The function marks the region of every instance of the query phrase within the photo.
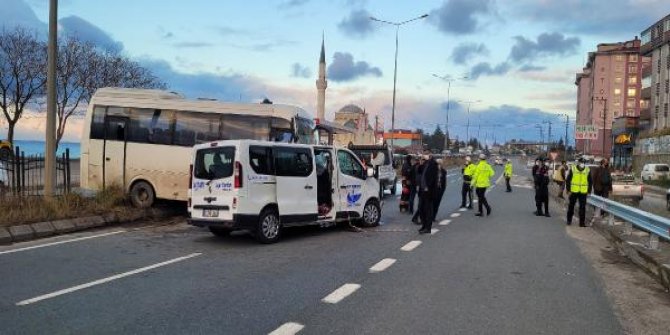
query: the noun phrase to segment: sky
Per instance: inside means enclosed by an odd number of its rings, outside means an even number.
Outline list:
[[[314,115],[316,108],[316,80],[321,41],[325,37],[328,87],[326,94],[326,116],[331,119],[338,108],[351,103],[364,107],[372,117],[379,115],[387,129],[391,126],[395,41],[396,27],[369,20],[371,16],[385,21],[400,22],[427,14],[427,18],[402,25],[398,31],[398,55],[395,127],[433,131],[438,124],[444,129],[446,122],[447,82],[432,75],[455,77],[449,92],[449,130],[452,137],[478,136],[483,140],[520,138],[534,140],[540,137],[539,123],[546,137],[551,122],[553,140],[565,135],[565,114],[574,120],[576,105],[575,74],[583,68],[588,51],[594,50],[598,44],[630,40],[670,12],[670,2],[666,0],[403,0],[278,0],[214,1],[60,0],[59,5],[59,34],[75,34],[100,46],[118,51],[149,68],[173,90],[192,98],[205,97],[231,101],[257,102],[266,97],[275,102],[298,105]],[[47,33],[48,0],[0,0],[0,26],[9,27],[20,25]],[[18,138],[41,138],[43,114],[37,112],[19,124]],[[79,138],[81,123],[75,119],[66,135],[67,141]]]

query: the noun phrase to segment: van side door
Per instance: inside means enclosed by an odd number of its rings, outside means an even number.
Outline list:
[[[339,214],[341,215],[347,212],[352,212],[361,213],[365,200],[363,196],[364,186],[366,178],[366,171],[363,166],[352,153],[344,150],[337,150],[338,178],[338,188]]]
[[[277,204],[277,189],[273,154],[273,150],[271,146],[261,145],[250,145],[248,150],[249,152],[249,163],[250,171],[246,174],[246,178],[248,193],[247,201],[253,204],[252,206],[254,209],[261,209],[269,204]]]
[[[277,202],[279,209],[280,220],[284,226],[289,226],[295,223],[316,221],[318,217],[317,190],[317,184],[316,171],[314,161],[314,156],[311,148],[307,147],[275,146],[273,152],[275,164]]]

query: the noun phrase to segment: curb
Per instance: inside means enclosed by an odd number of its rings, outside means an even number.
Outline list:
[[[167,208],[150,208],[152,209],[139,210],[127,213],[107,213],[102,215],[85,217],[42,222],[5,227],[0,227],[0,245],[6,245],[18,242],[22,242],[55,235],[59,235],[112,225],[128,223],[146,219],[159,219],[175,215],[175,211]]]
[[[629,260],[661,284],[665,289],[670,291],[670,257],[664,256],[662,251],[653,250],[646,248],[647,234],[641,231],[637,234],[625,235],[623,225],[610,226],[594,218],[591,227],[602,236],[609,241],[609,243],[617,249],[621,255],[625,255]],[[556,196],[558,192],[558,188],[555,186],[550,187],[550,194],[553,200],[560,205],[564,211],[567,207],[567,201]],[[659,250],[664,249],[669,251],[669,244],[659,240]],[[587,219],[594,216],[594,212],[592,206],[587,206]]]

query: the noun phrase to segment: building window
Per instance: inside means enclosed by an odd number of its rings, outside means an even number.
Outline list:
[[[656,96],[659,96],[660,92],[660,83],[656,83]]]
[[[615,82],[617,84],[621,84],[622,82],[622,77],[615,77],[614,83]]]
[[[632,97],[636,96],[636,88],[628,88],[627,92],[627,96]]]
[[[629,85],[633,85],[637,84],[637,77],[635,76],[630,76],[628,79],[628,83]]]
[[[619,107],[621,106],[621,102],[620,101],[616,101],[616,99],[613,104],[615,107]]]
[[[637,101],[633,98],[629,98],[628,100],[627,98],[627,102],[626,107],[629,108],[635,108],[636,102]]]
[[[629,55],[629,61],[632,62],[637,62],[638,60],[638,55],[636,54],[633,54]]]
[[[660,74],[661,68],[661,59],[659,56],[659,59],[657,61],[657,74]]]
[[[668,79],[666,79],[665,82],[665,93],[670,93],[670,80]]]
[[[666,68],[669,69],[670,69],[670,52],[666,57]]]
[[[634,116],[635,112],[635,110],[633,109],[628,109],[627,112],[627,116]]]
[[[637,65],[629,65],[628,72],[631,73],[637,73]]]
[[[624,60],[624,59],[623,55],[616,55],[615,57],[615,61],[619,61],[620,62]]]
[[[664,106],[664,116],[667,117],[668,115],[668,103],[665,103]]]
[[[621,93],[621,89],[617,88],[615,88],[614,91],[614,95],[620,95]]]
[[[623,72],[624,66],[623,64],[616,64],[615,67],[615,72]]]

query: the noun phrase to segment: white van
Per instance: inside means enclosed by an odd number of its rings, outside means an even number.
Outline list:
[[[195,146],[191,168],[191,185],[189,205],[190,216],[189,223],[201,227],[208,227],[214,235],[223,236],[234,230],[251,230],[261,243],[271,243],[278,240],[283,227],[310,225],[329,226],[341,221],[360,220],[367,226],[374,226],[379,223],[381,212],[378,180],[373,177],[373,169],[367,170],[352,151],[342,148],[248,140],[225,140]]]
[[[645,164],[641,172],[641,178],[643,181],[656,180],[665,180],[670,179],[670,166],[667,164]]]

